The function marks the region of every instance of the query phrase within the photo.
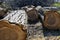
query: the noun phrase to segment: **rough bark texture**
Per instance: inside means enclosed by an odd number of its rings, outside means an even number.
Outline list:
[[[13,23],[16,23],[24,25],[27,24],[27,16],[25,11],[23,10],[14,10],[16,11],[11,11],[11,13],[7,13],[9,14],[3,19],[6,20],[7,20]]]

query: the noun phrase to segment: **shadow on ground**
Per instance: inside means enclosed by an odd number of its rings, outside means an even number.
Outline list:
[[[53,36],[60,36],[60,30],[53,30],[45,28],[43,29],[44,37]]]

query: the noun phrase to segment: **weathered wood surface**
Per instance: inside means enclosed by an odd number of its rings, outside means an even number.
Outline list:
[[[11,13],[7,13],[9,14],[3,19],[6,20],[7,20],[13,23],[23,24],[23,25],[27,24],[27,16],[25,11],[23,10],[14,10],[16,11],[11,11]]]

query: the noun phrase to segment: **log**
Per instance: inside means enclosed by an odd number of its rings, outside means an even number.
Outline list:
[[[8,20],[9,22],[16,23],[24,25],[27,24],[27,15],[25,11],[23,10],[14,10],[16,11],[12,11],[9,13],[8,14],[3,20]]]
[[[27,6],[20,8],[23,9],[26,11],[27,17],[27,23],[30,24],[36,24],[39,20],[39,16],[38,12],[39,14],[38,10],[42,7],[40,5],[39,8],[32,5],[28,6]]]
[[[12,24],[5,20],[1,20],[0,23],[0,40],[26,40],[27,32],[22,28],[25,26],[21,25]]]
[[[48,11],[45,13],[44,20],[44,26],[49,29],[60,29],[60,14],[56,11]]]

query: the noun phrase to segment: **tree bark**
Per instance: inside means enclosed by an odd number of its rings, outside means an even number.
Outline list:
[[[25,11],[23,10],[14,10],[16,11],[11,11],[11,13],[7,13],[9,14],[4,18],[4,20],[8,20],[10,22],[14,23],[23,24],[23,25],[27,24],[27,16]]]

